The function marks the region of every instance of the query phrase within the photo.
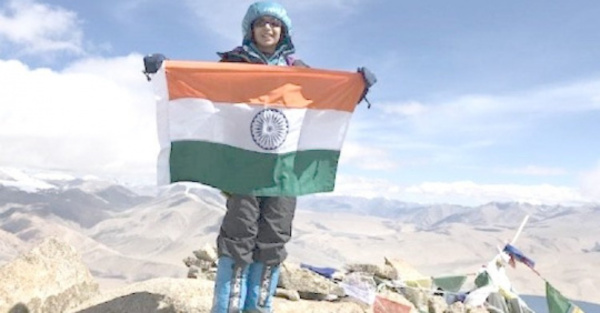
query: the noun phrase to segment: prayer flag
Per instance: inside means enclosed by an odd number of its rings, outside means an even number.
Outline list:
[[[533,269],[535,265],[535,262],[531,259],[526,256],[519,250],[515,247],[509,244],[507,244],[502,251],[508,254],[510,258],[510,263],[514,268],[515,264],[515,261],[518,261],[524,264]]]
[[[546,282],[546,295],[549,313],[584,313],[580,308],[571,302],[566,298],[557,290],[553,286]]]
[[[433,277],[433,282],[435,286],[440,288],[445,291],[456,292],[460,290],[467,278],[467,275],[456,275],[454,276],[449,276]]]
[[[394,301],[388,299],[380,296],[377,296],[373,305],[373,313],[407,313],[411,312],[411,306],[410,306]]]

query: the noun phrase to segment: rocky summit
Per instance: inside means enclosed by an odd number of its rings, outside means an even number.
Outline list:
[[[0,270],[0,312],[15,313],[97,313],[124,312],[131,313],[210,312],[216,256],[214,248],[209,245],[191,252],[191,256],[183,260],[189,271],[186,278],[154,278],[106,291],[100,291],[97,284],[75,248],[56,238],[49,238],[30,251],[3,265]],[[443,313],[492,312],[488,302],[475,306],[464,305],[461,301],[448,302],[448,297],[440,293],[427,292],[422,288],[395,287],[393,283],[402,278],[412,281],[426,280],[425,276],[401,260],[386,259],[383,264],[348,264],[343,271],[330,272],[326,276],[317,268],[308,268],[303,264],[284,263],[274,304],[274,311],[278,313],[343,312],[351,313],[418,312]]]

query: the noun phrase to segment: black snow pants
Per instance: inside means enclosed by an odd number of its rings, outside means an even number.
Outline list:
[[[218,252],[219,256],[227,256],[233,258],[237,264],[246,265],[255,262],[261,262],[269,266],[280,264],[288,256],[284,246],[291,239],[292,231],[292,223],[296,206],[296,197],[260,197],[234,194],[228,197],[227,204],[227,211],[222,222],[217,241]]]

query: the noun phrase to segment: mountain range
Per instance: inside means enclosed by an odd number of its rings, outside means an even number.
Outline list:
[[[472,274],[494,257],[505,243],[511,241],[524,218],[529,217],[522,232],[514,244],[525,254],[536,261],[535,268],[541,276],[521,264],[509,269],[509,276],[516,290],[524,294],[543,295],[545,278],[570,299],[599,302],[596,290],[600,289],[600,230],[600,205],[572,206],[555,206],[520,203],[493,203],[472,207],[444,204],[426,205],[379,198],[374,199],[324,195],[300,196],[294,222],[293,239],[288,245],[289,260],[321,266],[341,267],[349,263],[382,263],[385,256],[401,258],[428,275]],[[217,190],[194,183],[180,183],[158,188],[150,186],[130,186],[93,177],[79,177],[57,172],[44,172],[0,167],[0,264],[7,262],[49,236],[59,237],[76,247],[103,290],[156,277],[185,277],[187,269],[182,260],[204,245],[214,243],[225,208],[225,199]]]

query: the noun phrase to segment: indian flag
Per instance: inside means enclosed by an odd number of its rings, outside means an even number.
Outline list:
[[[231,193],[261,196],[290,196],[333,191],[339,156],[351,116],[365,88],[361,73],[237,63],[172,61],[165,61],[154,79],[158,101],[157,113],[159,140],[161,148],[158,160],[158,183],[163,184],[185,181],[199,182]]]

